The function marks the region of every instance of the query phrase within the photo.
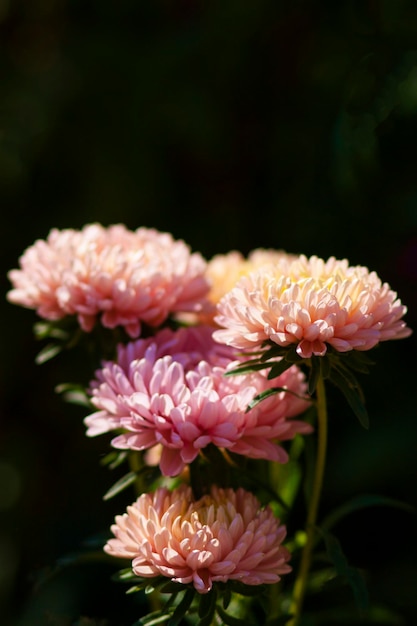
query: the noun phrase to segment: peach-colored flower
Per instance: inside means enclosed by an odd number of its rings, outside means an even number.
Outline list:
[[[79,231],[68,229],[60,231],[53,228],[46,240],[38,240],[26,250],[20,259],[20,268],[8,272],[13,288],[7,297],[13,303],[35,309],[40,317],[50,320],[58,320],[69,315],[76,315],[83,331],[91,331],[99,316],[103,326],[110,328],[122,325],[131,337],[139,337],[142,321],[154,327],[160,325],[172,313],[184,311],[201,311],[208,287],[205,275],[206,263],[198,253],[191,254],[187,245],[181,240],[175,241],[169,233],[161,233],[153,229],[140,228],[133,232],[122,225],[113,225],[106,228],[98,224],[89,224]]]
[[[267,266],[272,266],[284,257],[289,257],[284,251],[269,249],[255,249],[249,253],[247,259],[239,251],[232,251],[226,254],[218,254],[208,261],[207,266],[206,275],[210,284],[210,290],[208,296],[210,300],[213,304],[217,304],[225,294],[229,291],[236,285],[240,278],[260,269]]]
[[[201,594],[209,592],[216,581],[238,580],[247,585],[272,584],[280,580],[280,576],[292,571],[288,563],[291,554],[281,545],[286,535],[286,530],[269,507],[262,508],[256,497],[240,488],[236,491],[212,487],[210,494],[193,502],[191,488],[184,484],[172,492],[162,487],[151,494],[142,494],[135,503],[127,508],[127,513],[117,516],[111,529],[116,538],[109,540],[103,549],[113,556],[132,560],[132,569],[137,576],[148,578],[162,575],[178,583],[191,584]]]
[[[91,386],[91,402],[99,410],[86,418],[87,435],[94,436],[105,432],[123,429],[111,443],[115,448],[143,450],[162,444],[160,467],[163,474],[173,476],[178,474],[198,456],[200,450],[211,444],[250,457],[287,462],[288,455],[277,442],[293,438],[296,433],[306,433],[312,430],[306,422],[290,419],[308,408],[308,402],[299,396],[305,396],[306,384],[304,376],[298,368],[292,367],[271,383],[263,372],[226,377],[225,373],[239,364],[233,349],[214,342],[211,327],[181,328],[176,332],[164,328],[152,338],[139,340],[119,347],[117,362],[105,362]],[[267,398],[246,413],[247,407],[254,397],[272,386],[284,387],[294,393],[283,391]]]
[[[348,260],[336,260],[333,256],[326,261],[314,256],[308,258],[303,255],[293,260],[283,257],[273,268],[269,267],[242,278],[239,282],[218,304],[218,315],[214,318],[222,328],[214,333],[215,340],[241,349],[250,350],[259,348],[265,340],[269,340],[283,347],[295,344],[299,357],[308,358],[312,355],[324,356],[329,345],[339,352],[369,350],[382,341],[407,337],[412,333],[402,319],[407,310],[387,283],[382,283],[377,274],[361,266],[349,266]]]

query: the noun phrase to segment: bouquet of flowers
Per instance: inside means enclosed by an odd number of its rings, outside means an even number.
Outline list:
[[[350,266],[348,261],[289,254],[281,250],[254,250],[246,258],[236,250],[207,260],[171,235],[142,227],[133,232],[122,225],[89,224],[80,230],[51,230],[46,240],[38,240],[21,255],[19,269],[10,270],[9,302],[35,310],[42,321],[35,325],[36,334],[49,342],[38,356],[39,363],[75,346],[94,355],[96,365],[87,388],[65,389],[68,398],[81,396],[86,406],[86,435],[113,434],[105,462],[111,469],[126,464],[126,472],[105,495],[106,500],[133,486],[138,498],[116,517],[102,549],[121,568],[114,578],[129,583],[128,591],[148,598],[146,613],[137,616],[136,625],[180,625],[314,624],[314,608],[307,607],[306,594],[318,593],[328,580],[350,585],[359,609],[372,616],[362,575],[348,564],[332,529],[342,510],[323,520],[319,516],[320,497],[325,469],[328,413],[326,399],[328,384],[337,387],[364,428],[369,423],[358,375],[368,372],[372,363],[367,353],[383,341],[408,337],[412,333],[403,319],[406,309],[390,286],[364,266]],[[305,527],[292,527],[292,509],[305,494]],[[308,440],[309,464],[303,460]]]

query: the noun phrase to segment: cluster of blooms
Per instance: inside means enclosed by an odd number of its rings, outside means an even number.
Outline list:
[[[350,267],[348,261],[289,255],[281,251],[254,250],[246,260],[238,251],[216,256],[208,262],[170,235],[141,227],[133,233],[120,224],[105,228],[95,223],[80,230],[52,230],[46,241],[37,241],[20,258],[20,268],[8,273],[13,286],[7,297],[11,302],[37,310],[38,316],[52,321],[75,315],[81,328],[88,333],[98,321],[107,328],[122,326],[134,341],[118,346],[116,360],[103,362],[88,390],[95,411],[85,419],[88,436],[114,431],[113,448],[135,451],[160,450],[160,468],[163,476],[178,476],[209,445],[254,459],[285,463],[289,458],[281,442],[312,431],[307,421],[293,419],[308,408],[306,377],[294,364],[272,382],[267,376],[267,368],[227,377],[245,358],[235,350],[260,350],[268,341],[283,347],[295,345],[300,358],[325,355],[329,346],[339,352],[369,350],[381,341],[408,336],[411,332],[402,319],[406,310],[390,287],[363,266]],[[249,585],[273,583],[290,570],[288,552],[282,545],[287,531],[268,507],[262,508],[256,497],[245,490],[215,487],[196,500],[189,486],[183,485],[171,491],[159,486],[153,494],[142,494],[124,515],[118,516],[105,550],[114,556],[131,559],[134,573],[143,578],[162,576],[193,587],[201,594],[207,593],[216,581],[238,580]],[[189,313],[195,325],[174,330],[162,326],[165,321]],[[153,336],[141,337],[143,324],[154,328]],[[250,403],[261,393],[268,397],[248,410]]]

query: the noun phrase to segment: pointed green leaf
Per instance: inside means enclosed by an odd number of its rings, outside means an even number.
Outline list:
[[[253,408],[265,399],[282,391],[285,391],[285,389],[281,387],[273,387],[275,388],[271,388],[267,389],[256,396],[254,398],[249,404],[246,410],[246,412],[247,412]]]
[[[363,427],[367,429],[369,428],[369,417],[366,409],[362,401],[360,394],[357,389],[352,388],[348,383],[345,377],[340,372],[333,368],[330,378],[331,382],[337,386],[343,394],[354,413]]]
[[[141,618],[131,626],[156,626],[165,622],[169,619],[170,615],[166,614],[161,611],[155,611]]]
[[[163,594],[176,594],[184,590],[184,584],[172,582],[173,581],[168,581],[170,582],[165,582],[165,584],[164,585],[160,587],[159,591]]]
[[[257,626],[253,622],[249,622],[246,618],[238,618],[231,615],[224,611],[219,604],[216,608],[217,613],[222,620],[222,624],[224,624],[227,626]]]
[[[229,581],[229,585],[232,591],[239,594],[243,596],[255,596],[261,594],[265,589],[265,585],[246,585],[238,581],[231,580],[233,581]]]
[[[128,455],[127,451],[113,451],[108,454],[102,459],[101,458],[100,464],[104,466],[108,465],[109,469],[115,469],[125,461]]]
[[[185,591],[185,594],[180,602],[177,606],[174,612],[170,618],[167,626],[178,626],[190,607],[195,595],[195,590],[190,588]]]
[[[292,367],[292,363],[287,361],[284,359],[280,360],[282,361],[275,362],[272,366],[270,371],[268,374],[267,378],[270,380],[281,375],[284,372],[291,367]]]
[[[356,607],[361,610],[366,610],[369,605],[369,600],[368,593],[365,582],[359,571],[355,568],[350,566],[343,552],[340,542],[329,532],[317,529],[324,538],[327,553],[330,560],[333,564],[338,575],[345,578],[351,587],[354,595]]]
[[[42,364],[53,358],[61,352],[63,348],[57,344],[49,344],[43,348],[38,354],[35,359],[36,364]]]
[[[415,508],[408,504],[391,498],[375,494],[364,494],[356,497],[339,507],[327,516],[321,525],[321,529],[329,529],[333,527],[341,520],[348,515],[361,509],[376,506],[383,506],[397,508],[401,509],[416,516],[417,512]]]
[[[223,600],[222,604],[224,609],[227,609],[230,603],[232,595],[230,590],[229,587],[226,587],[226,588],[223,595]]]
[[[198,613],[200,620],[196,626],[211,626],[216,607],[217,595],[217,591],[214,586],[211,591],[207,594],[201,595],[199,603]]]
[[[112,580],[116,581],[117,582],[126,582],[134,580],[138,580],[138,577],[136,576],[131,568],[127,568],[120,570],[117,572],[112,576]]]
[[[117,481],[106,493],[103,497],[104,500],[108,500],[110,499],[131,485],[135,482],[137,476],[136,472],[129,472]]]

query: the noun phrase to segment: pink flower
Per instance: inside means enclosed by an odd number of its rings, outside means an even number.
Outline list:
[[[91,331],[99,316],[103,326],[110,328],[122,325],[131,337],[139,337],[142,322],[155,327],[164,322],[171,313],[202,310],[209,284],[204,276],[206,263],[198,253],[191,254],[184,241],[175,241],[170,234],[146,228],[140,228],[133,232],[120,225],[113,225],[107,228],[97,224],[91,224],[78,231],[70,229],[60,231],[53,228],[46,241],[38,240],[24,252],[20,260],[20,269],[11,270],[8,275],[14,287],[8,294],[8,299],[13,303],[35,309],[40,317],[50,320],[58,320],[70,315],[76,315],[83,331]]]
[[[258,349],[266,339],[284,347],[295,343],[298,355],[306,359],[313,355],[324,356],[329,345],[339,352],[369,350],[381,341],[408,337],[411,333],[402,318],[407,311],[387,283],[382,283],[376,274],[361,266],[349,266],[347,260],[337,260],[331,256],[326,262],[315,256],[308,258],[301,256],[294,260],[284,257],[272,268],[265,268],[242,279],[218,304],[218,314],[214,320],[223,328],[213,333],[216,340],[240,349],[251,350]]]
[[[293,438],[296,433],[308,433],[312,429],[306,422],[289,419],[307,409],[308,402],[298,396],[306,395],[305,377],[298,368],[292,367],[274,382],[274,386],[284,387],[295,393],[283,391],[264,400],[246,413],[247,407],[256,395],[273,386],[263,373],[225,377],[225,373],[240,363],[231,348],[213,342],[211,327],[183,328],[176,332],[166,329],[159,332],[154,338],[144,339],[119,347],[117,362],[105,362],[91,386],[92,404],[99,410],[86,418],[87,435],[94,436],[108,431],[123,430],[112,442],[114,448],[144,450],[162,444],[160,467],[163,474],[173,476],[178,474],[198,456],[200,450],[211,444],[250,457],[286,462],[288,455],[277,442]]]
[[[183,485],[171,492],[161,487],[151,494],[142,494],[135,503],[127,508],[127,513],[116,517],[116,523],[111,529],[116,538],[109,540],[104,549],[109,555],[132,560],[132,571],[138,576],[148,578],[161,575],[183,584],[192,584],[197,591],[203,594],[209,592],[216,581],[238,580],[247,585],[272,584],[280,580],[280,576],[292,571],[288,563],[290,555],[287,549],[281,545],[286,535],[286,531],[269,507],[262,509],[256,497],[240,488],[236,491],[212,487],[210,495],[193,502],[191,488]]]

